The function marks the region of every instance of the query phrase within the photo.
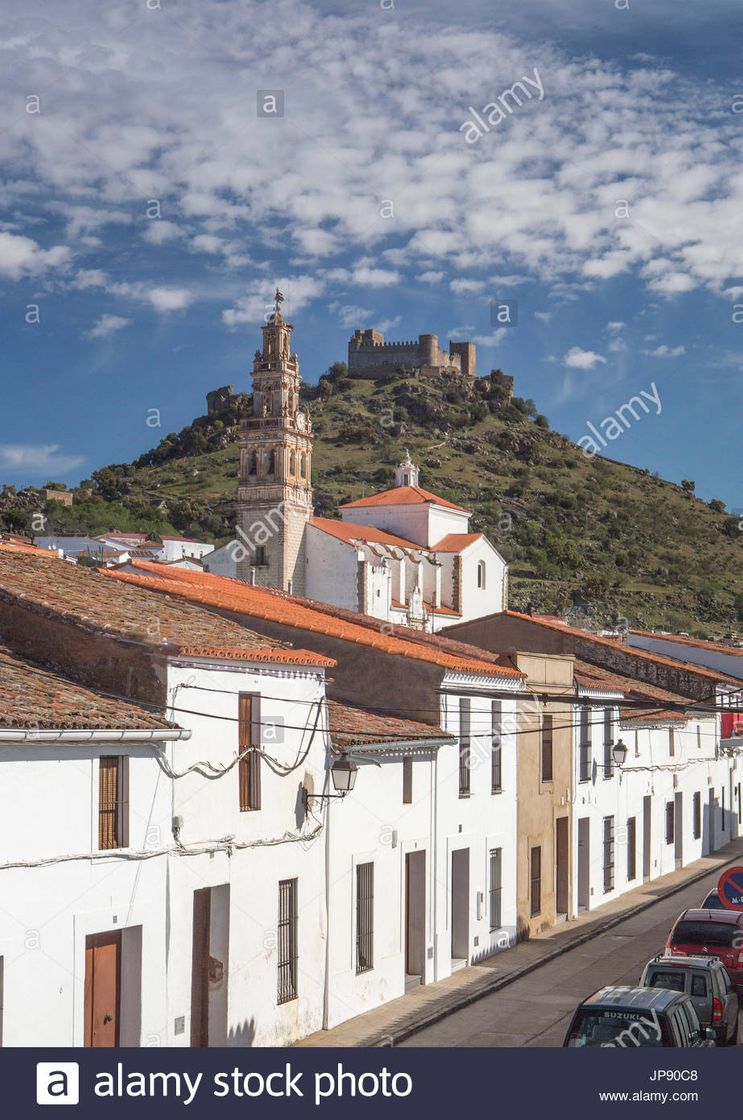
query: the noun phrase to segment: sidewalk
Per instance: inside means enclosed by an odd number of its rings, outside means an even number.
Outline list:
[[[455,1011],[509,984],[548,961],[597,936],[626,919],[731,863],[743,863],[743,838],[738,838],[726,846],[684,868],[644,884],[615,900],[580,916],[570,923],[559,925],[538,938],[522,942],[513,949],[499,953],[477,964],[460,970],[443,980],[420,987],[373,1010],[355,1017],[328,1031],[317,1032],[294,1044],[300,1047],[365,1047],[392,1046]]]

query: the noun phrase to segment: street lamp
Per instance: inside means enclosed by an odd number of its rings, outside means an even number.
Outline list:
[[[319,794],[311,793],[303,786],[303,799],[306,813],[308,810],[310,800],[323,801],[337,799],[343,799],[354,787],[358,770],[357,764],[346,752],[342,752],[334,761],[330,769],[331,778],[336,794]]]
[[[621,738],[612,747],[612,755],[614,763],[621,768],[626,760],[628,752],[628,748]]]

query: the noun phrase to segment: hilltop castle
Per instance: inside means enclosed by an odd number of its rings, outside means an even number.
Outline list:
[[[447,372],[457,375],[474,377],[476,373],[476,345],[471,342],[451,342],[448,351],[440,350],[438,336],[434,334],[421,334],[417,341],[395,342],[386,342],[383,332],[373,329],[361,330],[357,329],[349,341],[348,352],[348,367],[351,377],[363,379],[375,379],[402,367],[418,370],[423,373],[432,372]]]

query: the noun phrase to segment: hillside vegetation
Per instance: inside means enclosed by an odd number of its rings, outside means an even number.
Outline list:
[[[421,485],[474,511],[471,528],[485,532],[511,564],[511,606],[566,614],[578,621],[660,627],[708,635],[729,632],[743,621],[742,549],[738,518],[727,515],[721,502],[704,503],[693,495],[693,483],[677,486],[640,469],[598,457],[588,460],[574,443],[551,430],[532,402],[510,397],[510,380],[497,370],[468,384],[400,372],[378,381],[353,381],[339,362],[314,386],[303,386],[303,398],[312,415],[315,435],[313,477],[316,512],[334,517],[337,504],[392,485],[394,467],[406,447],[421,470]],[[201,417],[131,464],[110,465],[93,473],[93,497],[64,509],[59,502],[42,503],[39,491],[5,491],[0,498],[0,524],[17,531],[30,528],[32,513],[44,510],[49,531],[101,532],[110,528],[147,530],[154,535],[178,531],[220,542],[231,538],[237,480],[239,419],[253,410],[250,394],[239,394],[218,417]]]

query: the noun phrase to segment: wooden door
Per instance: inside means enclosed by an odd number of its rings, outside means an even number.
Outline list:
[[[88,1047],[117,1047],[119,1043],[121,952],[121,931],[104,932],[86,937],[84,1045]]]
[[[211,888],[194,891],[193,906],[192,988],[191,1009],[191,1047],[207,1047],[209,1043],[209,1001],[208,970],[210,949],[211,901]]]

